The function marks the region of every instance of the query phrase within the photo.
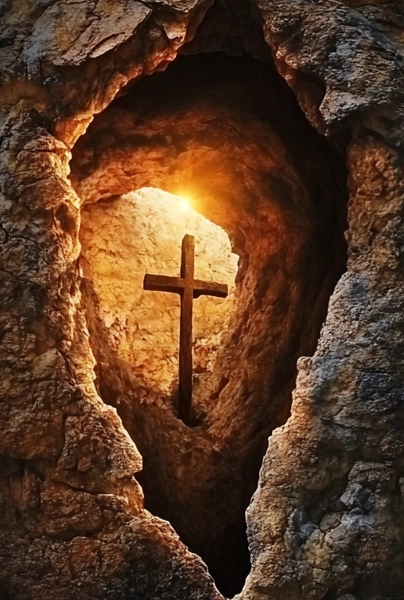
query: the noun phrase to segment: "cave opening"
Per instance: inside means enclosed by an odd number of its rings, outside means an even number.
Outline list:
[[[203,295],[193,301],[193,384],[192,423],[200,425],[211,411],[204,391],[212,372],[218,350],[225,342],[230,321],[236,310],[236,280],[239,256],[233,253],[228,235],[223,229],[192,208],[192,201],[154,188],[144,188],[110,201],[101,201],[84,208],[81,221],[82,265],[84,279],[91,285],[98,300],[98,315],[105,326],[108,347],[130,366],[131,390],[136,396],[137,404],[151,404],[178,414],[179,329],[180,299],[178,294],[145,291],[143,281],[146,273],[178,277],[180,268],[182,240],[185,234],[193,236],[195,245],[195,278],[206,281],[217,280],[228,287],[228,295],[225,302],[215,296]]]
[[[97,117],[73,148],[71,180],[83,203],[81,232],[83,277],[82,288],[99,392],[104,401],[116,407],[126,429],[141,452],[144,465],[138,477],[145,494],[145,508],[170,522],[187,546],[202,557],[221,592],[228,597],[240,591],[250,568],[244,512],[257,485],[259,470],[271,430],[284,424],[289,414],[297,358],[314,352],[330,296],[346,264],[345,230],[346,176],[342,158],[308,123],[289,88],[272,67],[243,52],[239,57],[217,52],[177,57],[166,69],[132,83]],[[190,429],[179,420],[173,407],[173,378],[167,375],[164,364],[173,366],[169,352],[153,360],[158,345],[141,350],[137,345],[144,329],[150,330],[150,315],[133,318],[134,291],[130,284],[134,257],[143,242],[146,261],[157,256],[151,238],[180,236],[176,215],[170,227],[157,225],[156,206],[144,190],[152,188],[160,193],[191,197],[193,209],[229,236],[228,255],[233,255],[234,288],[231,311],[219,316],[209,344],[200,347],[201,370],[196,375],[195,403],[199,425]],[[134,207],[142,195],[148,212],[142,215]],[[97,278],[96,270],[112,257],[104,277]],[[162,340],[166,326],[156,305],[151,311],[159,313]],[[116,261],[123,251],[128,260],[116,268]],[[161,203],[167,208],[167,196]]]

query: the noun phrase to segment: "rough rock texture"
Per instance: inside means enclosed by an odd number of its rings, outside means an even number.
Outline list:
[[[147,172],[148,184],[170,188],[184,182],[200,183],[202,212],[215,221],[225,220],[232,243],[252,256],[240,293],[254,326],[240,329],[248,349],[257,338],[266,349],[250,388],[236,391],[243,374],[235,368],[211,418],[211,430],[187,430],[168,417],[161,450],[170,448],[174,473],[179,473],[182,458],[188,458],[185,495],[171,487],[173,512],[198,498],[209,516],[212,532],[248,491],[255,479],[244,477],[251,463],[259,463],[265,436],[286,417],[295,359],[313,352],[322,314],[341,261],[340,232],[343,196],[343,173],[330,145],[345,155],[349,172],[348,269],[336,287],[314,357],[300,359],[291,417],[271,438],[254,498],[247,515],[252,568],[241,596],[244,600],[349,600],[402,599],[404,586],[403,508],[403,254],[403,72],[402,3],[292,0],[132,2],[5,1],[0,5],[1,133],[0,193],[1,355],[1,473],[0,597],[7,599],[56,598],[220,599],[200,559],[188,551],[169,525],[147,512],[134,474],[142,467],[139,453],[128,433],[146,442],[161,416],[136,414],[137,428],[126,407],[119,418],[111,405],[115,391],[128,390],[118,368],[97,382],[103,401],[94,386],[94,362],[87,328],[98,334],[91,315],[91,293],[83,287],[77,262],[80,201],[91,202],[144,185],[138,170],[108,172],[108,162],[119,166],[136,156]],[[171,118],[174,105],[164,99],[152,115],[124,105],[131,92],[116,101],[88,131],[89,161],[83,153],[72,178],[80,199],[69,181],[70,150],[95,115],[103,110],[125,84],[168,65],[181,47],[184,53],[222,50],[238,55],[243,48],[272,65],[291,87],[307,119],[328,141],[320,140],[307,125],[267,67],[272,96],[282,107],[255,130],[256,105],[245,121],[235,109],[231,120],[223,119],[223,105],[204,99],[196,118],[181,106],[183,120]],[[275,215],[281,244],[270,245],[267,230],[258,235],[249,227],[243,239],[240,215]],[[286,296],[296,308],[270,362],[267,354],[274,345],[264,326],[275,312],[274,337],[281,331]],[[98,158],[90,137],[103,124],[117,124],[124,110],[129,118],[109,134],[110,155],[102,135]],[[163,136],[146,149],[140,142],[122,147],[127,130],[141,136],[157,127]],[[192,177],[192,165],[207,145],[210,159],[209,177]],[[301,199],[303,212],[285,209],[285,182],[294,181],[292,197]],[[210,118],[213,132],[229,122],[227,144],[202,135]],[[218,159],[235,147],[244,158],[234,170]],[[254,295],[265,272],[276,282],[277,300],[271,298],[270,287]],[[258,186],[245,175],[276,172],[279,180]],[[298,304],[311,293],[311,306],[321,298],[318,311],[299,313]],[[328,242],[310,251],[314,231],[321,232]],[[183,145],[174,148],[163,140],[174,129]],[[208,529],[185,511],[185,532],[193,518],[197,533]],[[321,265],[315,288],[307,265]],[[236,211],[224,192],[230,187],[240,203]],[[254,375],[255,356],[245,352],[245,364]],[[203,476],[191,468],[206,456]],[[145,476],[145,493],[159,480]],[[108,356],[108,346],[98,343],[100,358]],[[152,467],[170,469],[158,456]],[[231,360],[232,350],[223,348],[223,361]],[[258,189],[258,199],[248,202],[251,189]],[[338,248],[338,259],[332,267],[332,248]],[[224,466],[210,468],[216,455]],[[248,142],[256,163],[248,163]],[[107,184],[91,197],[99,181]],[[265,93],[260,101],[274,107]],[[225,490],[230,493],[227,501],[219,502]]]
[[[193,361],[194,376],[193,407],[201,414],[200,393],[206,386],[213,368],[218,349],[223,344],[229,325],[229,321],[235,311],[235,280],[237,273],[238,256],[232,253],[229,239],[225,231],[195,211],[185,199],[151,188],[145,188],[135,193],[127,194],[115,200],[88,205],[82,213],[80,238],[82,246],[81,257],[83,275],[95,298],[98,317],[107,333],[106,345],[114,351],[118,361],[124,361],[130,366],[131,376],[129,386],[138,403],[151,403],[173,410],[178,385],[180,296],[176,294],[143,291],[143,280],[145,273],[179,276],[180,271],[182,238],[187,233],[195,237],[195,278],[228,284],[229,294],[226,299],[205,296],[195,299],[193,306]]]
[[[300,358],[291,419],[272,436],[261,473],[259,486],[248,512],[253,567],[242,598],[282,598],[287,585],[289,598],[323,598],[330,589],[339,592],[341,598],[401,598],[403,589],[402,488],[403,483],[401,429],[403,425],[401,368],[402,328],[402,296],[396,291],[399,286],[400,234],[401,219],[393,216],[399,208],[402,187],[398,155],[370,137],[365,142],[351,145],[350,157],[357,170],[352,186],[357,204],[351,207],[351,217],[357,225],[352,244],[351,268],[338,284],[330,304],[329,314],[314,358]],[[365,231],[371,237],[371,244],[366,246]],[[360,247],[367,250],[365,258],[361,256]],[[372,177],[370,173],[379,171],[380,177]]]

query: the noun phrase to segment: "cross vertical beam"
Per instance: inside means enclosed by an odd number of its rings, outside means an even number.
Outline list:
[[[228,285],[202,281],[194,279],[194,262],[195,244],[194,237],[187,234],[183,237],[182,245],[180,277],[145,274],[143,286],[145,290],[169,292],[180,294],[181,301],[179,360],[179,416],[186,425],[191,425],[192,409],[192,325],[193,299],[203,295],[207,295],[225,298],[228,294]]]
[[[189,235],[185,235],[182,241],[181,268],[181,277],[184,282],[184,289],[181,296],[180,335],[179,358],[179,418],[186,424],[190,424],[191,420],[192,392],[192,327],[193,305],[194,289],[193,291],[194,269],[194,250],[195,248],[194,237]]]

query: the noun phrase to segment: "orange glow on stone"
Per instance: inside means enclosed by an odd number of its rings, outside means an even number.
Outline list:
[[[194,301],[194,333],[193,351],[194,361],[194,381],[202,385],[203,378],[212,372],[217,351],[221,346],[228,329],[230,319],[235,310],[235,282],[238,266],[238,256],[232,253],[230,241],[226,232],[192,208],[189,198],[176,196],[154,188],[144,188],[123,196],[112,202],[99,202],[83,211],[81,235],[84,276],[91,281],[99,301],[99,313],[109,337],[108,344],[122,361],[130,365],[135,389],[140,381],[148,383],[137,394],[139,402],[153,403],[168,408],[172,406],[172,395],[178,383],[179,296],[167,293],[151,294],[143,289],[144,273],[156,273],[179,277],[182,238],[187,234],[195,237],[195,278],[207,281],[218,281],[228,285],[229,295],[225,300],[204,295]],[[199,393],[195,387],[195,400]]]

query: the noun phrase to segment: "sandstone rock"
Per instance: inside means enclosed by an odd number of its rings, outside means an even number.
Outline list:
[[[198,388],[203,387],[203,381],[212,371],[218,349],[222,344],[232,315],[236,310],[234,292],[238,257],[231,252],[230,242],[225,231],[202,216],[182,199],[152,188],[134,192],[112,202],[90,205],[83,213],[81,227],[82,259],[83,273],[96,295],[100,318],[108,334],[107,344],[116,354],[117,358],[130,366],[132,393],[137,388],[136,396],[139,402],[146,402],[172,408],[174,394],[178,385],[179,323],[179,295],[164,293],[153,293],[143,290],[144,273],[179,276],[182,238],[186,233],[195,236],[195,276],[199,279],[227,284],[231,293],[226,300],[205,296],[195,299],[193,310],[194,322],[193,367],[198,376]],[[194,405],[197,400],[194,393]]]

